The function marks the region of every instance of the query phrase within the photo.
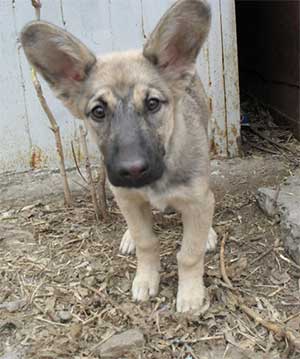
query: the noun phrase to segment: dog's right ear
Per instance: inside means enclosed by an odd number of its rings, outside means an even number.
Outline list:
[[[82,43],[72,35],[59,27],[43,21],[34,21],[25,26],[21,33],[21,42],[28,60],[50,85],[58,97],[62,99],[72,112],[74,112],[72,104],[80,91],[82,84],[89,74],[93,66],[96,62],[96,58],[92,52]]]
[[[198,54],[208,34],[211,20],[211,15],[209,3],[205,0],[177,0],[160,20],[144,47],[143,53],[146,58],[155,65],[167,81],[176,82],[181,79],[193,69]]]

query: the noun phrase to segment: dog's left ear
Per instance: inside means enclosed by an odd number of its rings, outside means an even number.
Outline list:
[[[92,68],[96,62],[96,58],[92,52],[80,41],[72,35],[59,27],[43,21],[33,21],[25,26],[21,33],[21,42],[25,53],[28,60],[44,78],[49,84],[58,98],[60,98],[76,117],[78,114],[76,108],[77,97],[82,88],[82,85],[88,76]]]
[[[168,80],[175,81],[180,79],[192,69],[198,54],[206,38],[210,28],[211,16],[210,7],[206,0],[179,0],[170,8],[162,18],[151,35],[144,47],[143,53],[145,57],[158,67],[164,77]]]

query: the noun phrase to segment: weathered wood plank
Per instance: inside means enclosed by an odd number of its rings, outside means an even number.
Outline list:
[[[211,29],[208,39],[208,59],[210,79],[210,85],[208,89],[208,95],[209,95],[212,108],[211,135],[212,143],[211,149],[213,154],[222,157],[227,157],[227,143],[226,139],[227,131],[226,121],[225,104],[224,82],[223,73],[223,60],[222,35],[220,7],[220,1],[210,0],[212,11],[212,20]]]
[[[16,30],[13,5],[11,0],[2,0],[0,3],[0,55],[0,108],[1,112],[0,123],[0,172],[5,172],[12,169],[21,170],[27,163],[29,156],[31,137],[28,121],[28,116],[24,98],[23,77],[18,56],[19,50],[19,45],[17,42]]]
[[[221,9],[222,32],[223,44],[224,79],[224,84],[226,103],[226,115],[227,137],[227,150],[230,157],[236,156],[239,154],[240,132],[240,128],[239,124],[240,120],[240,110],[239,87],[238,68],[237,45],[236,29],[235,10],[235,4],[234,0],[228,0],[224,1],[220,1]]]

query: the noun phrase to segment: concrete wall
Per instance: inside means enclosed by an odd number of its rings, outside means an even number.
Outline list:
[[[241,88],[250,91],[263,101],[269,105],[274,116],[282,125],[289,125],[293,130],[295,135],[300,140],[300,83],[299,79],[300,67],[300,25],[299,21],[300,7],[300,1],[269,1],[241,1],[236,1],[239,57],[240,77]]]

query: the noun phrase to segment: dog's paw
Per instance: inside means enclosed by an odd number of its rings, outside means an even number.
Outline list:
[[[133,298],[136,301],[145,301],[149,299],[149,297],[152,297],[157,295],[159,287],[160,277],[159,272],[157,271],[149,271],[147,272],[141,273],[137,273],[135,278],[133,282],[132,290]]]
[[[177,312],[182,313],[190,313],[194,315],[199,315],[205,313],[208,309],[210,305],[208,296],[206,296],[206,291],[204,286],[200,282],[192,281],[190,283],[186,282],[182,284],[180,284],[178,290],[176,306]]]
[[[119,249],[120,253],[124,255],[133,254],[135,251],[135,243],[131,236],[131,235],[128,229],[127,229],[122,238],[121,243]]]
[[[217,243],[217,235],[213,228],[211,227],[209,231],[208,240],[206,246],[206,252],[214,251],[216,247]]]

